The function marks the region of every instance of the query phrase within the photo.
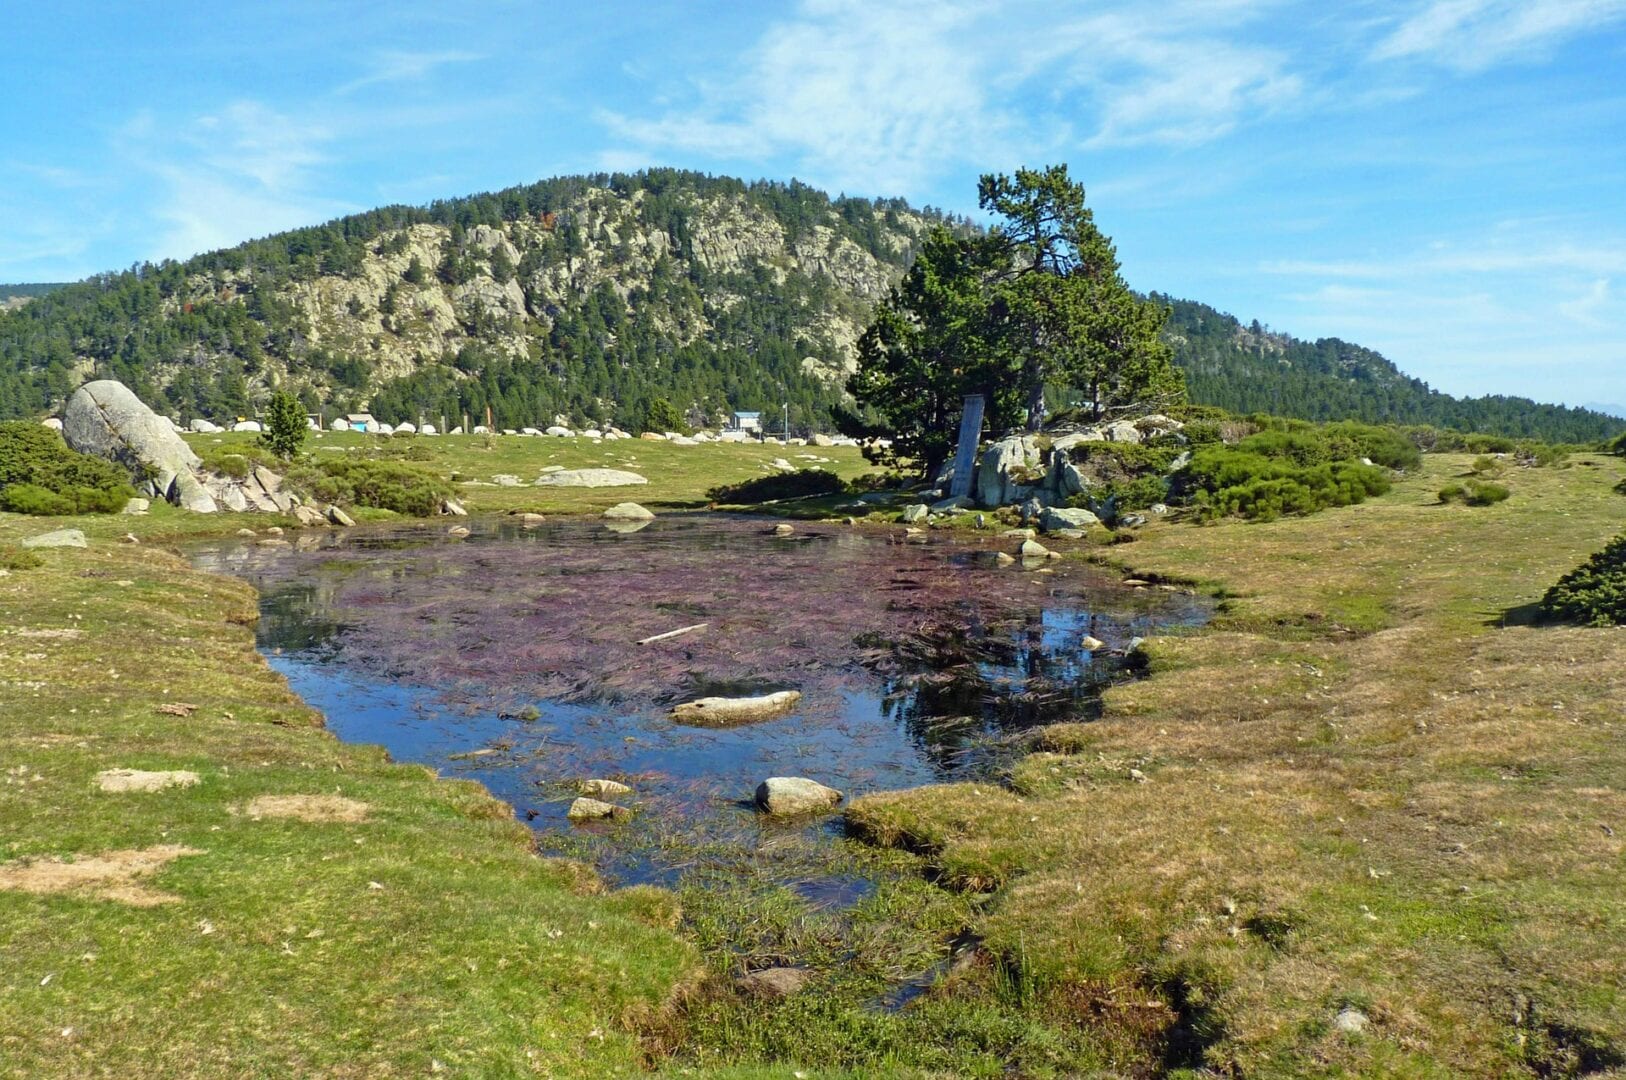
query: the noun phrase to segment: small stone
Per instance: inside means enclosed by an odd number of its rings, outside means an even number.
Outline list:
[[[1020,554],[1023,559],[1039,559],[1051,557],[1053,553],[1048,549],[1034,540],[1029,539],[1023,542],[1020,549]]]
[[[751,972],[741,977],[737,982],[740,989],[755,996],[774,999],[783,999],[803,990],[810,975],[806,969],[790,967],[774,967]]]
[[[544,515],[532,512],[527,512],[519,515],[522,526],[533,527],[543,523],[547,520]]]
[[[458,501],[449,498],[442,501],[441,511],[445,514],[461,517],[467,517],[467,511]]]
[[[1096,652],[1106,648],[1106,643],[1093,636],[1086,635],[1081,641],[1080,645],[1083,650],[1090,652]]]
[[[1366,1032],[1370,1024],[1369,1018],[1361,1011],[1351,1006],[1345,1006],[1334,1018],[1333,1025],[1336,1030],[1347,1035],[1360,1035]]]
[[[351,527],[356,524],[353,518],[338,506],[333,505],[328,507],[326,513],[329,520],[334,524],[343,527]]]
[[[127,515],[136,515],[148,513],[150,508],[150,499],[137,497],[129,499],[126,503],[121,512]]]
[[[1017,561],[1014,557],[1004,552],[997,552],[995,558],[996,564],[1000,566],[1008,566],[1013,564]]]
[[[615,505],[604,511],[603,517],[612,520],[635,521],[649,521],[654,519],[655,515],[646,508],[634,502],[624,502]]]
[[[917,503],[906,507],[902,512],[901,520],[911,525],[925,520],[930,512],[926,504],[922,503]]]
[[[599,778],[583,780],[579,785],[579,790],[582,795],[600,799],[624,797],[633,793],[633,789],[628,785],[611,780]]]
[[[1138,783],[1144,783],[1148,780],[1146,774],[1140,770],[1135,768],[1131,768],[1128,775],[1131,780]]]
[[[775,526],[773,530],[773,535],[777,537],[789,537],[793,535],[795,531],[795,527],[787,523],[782,523]]]
[[[447,530],[447,535],[456,538],[465,538],[471,535],[471,530],[465,526],[460,525],[451,527]]]

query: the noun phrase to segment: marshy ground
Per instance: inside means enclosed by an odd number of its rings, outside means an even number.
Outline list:
[[[1088,551],[1143,578],[1203,581],[1226,596],[1206,630],[1152,642],[1152,677],[1110,689],[1101,719],[1045,729],[1041,749],[998,776],[860,797],[846,815],[857,842],[766,835],[757,843],[797,871],[743,872],[728,860],[678,895],[639,887],[602,894],[575,865],[534,855],[529,831],[485,791],[335,740],[253,650],[254,592],[118,533],[177,534],[195,526],[169,514],[90,523],[90,549],[45,551],[46,565],[0,577],[0,731],[5,872],[41,874],[75,862],[162,901],[139,906],[87,887],[0,890],[0,1063],[17,1075],[264,1075],[293,1074],[603,1075],[654,1068],[735,1075],[949,1073],[1327,1075],[1610,1075],[1626,1062],[1623,756],[1626,632],[1528,626],[1528,605],[1626,522],[1620,460],[1580,455],[1566,468],[1517,470],[1505,504],[1441,507],[1433,493],[1468,462],[1444,455],[1364,505],[1266,525],[1151,526],[1132,544]],[[738,995],[726,980],[744,958],[809,965],[812,987],[784,1002]],[[109,769],[191,770],[201,781],[148,792],[104,792],[95,777]],[[741,459],[687,457],[677,502],[761,467]],[[494,509],[554,510],[532,489],[478,488]],[[10,540],[64,523],[2,517],[0,535]],[[346,815],[254,813],[254,806],[351,806]],[[583,511],[626,492],[548,493]],[[906,977],[930,970],[941,979],[917,994]],[[434,450],[478,461],[477,447]]]

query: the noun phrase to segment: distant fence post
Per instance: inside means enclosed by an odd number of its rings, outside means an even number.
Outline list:
[[[985,401],[981,394],[965,396],[958,443],[955,454],[955,465],[948,494],[950,498],[970,496],[983,420]]]

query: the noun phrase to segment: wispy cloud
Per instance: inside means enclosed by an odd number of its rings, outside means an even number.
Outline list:
[[[121,154],[158,184],[152,214],[168,226],[155,243],[155,256],[179,258],[240,242],[243,238],[302,226],[353,208],[317,193],[316,168],[327,160],[324,148],[335,136],[326,125],[297,119],[256,101],[242,100],[178,124],[163,123],[151,112],[140,113],[124,126],[115,142]]]
[[[373,58],[370,70],[365,74],[338,87],[334,92],[341,96],[369,86],[388,83],[420,81],[445,65],[473,62],[484,58],[482,54],[457,50],[419,52],[390,50],[377,53]]]
[[[1626,0],[1430,0],[1380,41],[1372,53],[1373,59],[1382,60],[1417,57],[1463,71],[1479,71],[1508,60],[1541,56],[1556,45],[1579,34],[1595,31],[1626,17]]]
[[[1598,329],[1604,329],[1608,324],[1603,314],[1613,301],[1609,279],[1601,278],[1594,281],[1582,294],[1571,300],[1560,303],[1557,308],[1565,317],[1583,326]]]
[[[960,2],[805,0],[795,16],[771,24],[733,69],[694,85],[689,100],[652,117],[605,110],[599,120],[624,144],[607,152],[619,160],[633,152],[690,154],[728,160],[790,159],[800,174],[835,187],[868,191],[913,191],[956,163],[1017,162],[1038,155],[1109,146],[1204,143],[1298,97],[1304,87],[1284,52],[1229,40],[1228,34],[1273,5],[1263,0],[1172,4],[1153,21],[1126,4],[1085,15],[1034,0]]]

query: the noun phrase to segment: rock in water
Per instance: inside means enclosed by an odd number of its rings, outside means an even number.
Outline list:
[[[807,778],[797,777],[771,777],[760,783],[755,792],[755,803],[770,816],[788,816],[829,810],[843,799],[843,793]]]
[[[215,512],[218,507],[195,473],[202,463],[175,431],[172,425],[163,420],[122,384],[113,380],[100,380],[86,384],[71,396],[64,414],[64,436],[72,449],[118,462],[138,478],[150,476],[153,491],[184,508],[199,512]]]
[[[787,712],[794,708],[801,698],[800,691],[788,690],[755,697],[735,698],[709,697],[678,705],[672,712],[672,717],[679,721],[707,725],[725,725],[771,718]]]
[[[900,518],[903,522],[912,524],[925,521],[929,514],[929,507],[922,502],[905,507]]]
[[[579,797],[572,802],[567,812],[568,818],[573,821],[599,820],[607,818],[619,821],[629,819],[632,813],[629,809],[588,797]]]
[[[634,521],[646,521],[653,520],[655,516],[651,511],[634,502],[623,502],[609,508],[603,513],[603,517],[611,520]]]
[[[539,477],[535,482],[536,486],[598,487],[644,485],[648,483],[647,478],[629,471],[605,468],[588,468],[555,472]]]
[[[61,529],[23,539],[20,546],[27,548],[75,547],[82,548],[87,547],[86,537],[82,531],[77,529]]]
[[[578,787],[582,795],[593,798],[604,799],[622,797],[632,794],[634,790],[629,786],[620,782],[599,778],[583,780]]]

